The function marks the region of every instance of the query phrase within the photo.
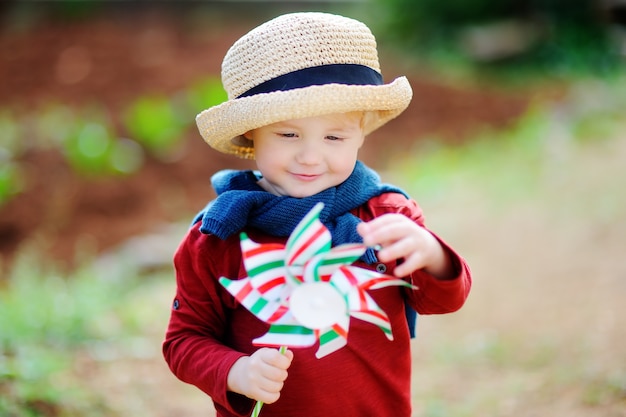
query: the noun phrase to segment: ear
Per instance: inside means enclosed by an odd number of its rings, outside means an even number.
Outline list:
[[[242,136],[251,141],[253,140],[252,136],[252,131],[247,131],[249,132],[245,132]]]
[[[366,137],[366,136],[362,131],[360,139],[360,143],[358,147],[358,149],[362,149],[361,148],[364,144]]]

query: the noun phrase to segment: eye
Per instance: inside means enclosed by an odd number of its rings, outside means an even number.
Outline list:
[[[337,136],[329,135],[327,137],[326,135],[326,140],[333,141],[340,141],[344,139],[342,138]]]
[[[297,137],[297,135],[296,133],[286,132],[278,132],[277,135],[284,138],[293,138]]]

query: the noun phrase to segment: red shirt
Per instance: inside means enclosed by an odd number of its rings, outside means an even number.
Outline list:
[[[441,314],[455,311],[463,305],[471,287],[470,271],[465,261],[445,243],[439,240],[450,254],[457,273],[453,280],[439,280],[420,270],[406,278],[419,288],[415,290],[394,286],[368,292],[388,316],[392,326],[394,340],[390,342],[377,326],[351,317],[347,346],[320,359],[314,357],[319,344],[306,348],[293,349],[294,355],[280,398],[276,403],[263,405],[262,417],[351,417],[356,416],[411,417],[411,365],[410,338],[405,315],[405,299],[420,314]],[[163,349],[165,358],[174,374],[181,380],[196,386],[212,398],[218,417],[249,416],[254,405],[253,400],[227,390],[227,374],[236,360],[259,349],[250,342],[267,332],[269,327],[237,302],[218,282],[219,277],[242,278],[247,276],[241,257],[239,233],[224,240],[200,233],[197,223],[185,237],[175,255],[177,290]],[[375,197],[352,213],[365,221],[386,213],[402,213],[423,227],[423,212],[416,203],[400,194],[390,193]],[[286,239],[264,235],[254,228],[244,230],[252,240],[259,243],[285,243]],[[392,273],[395,264],[385,264],[387,275]],[[378,268],[383,266],[358,263],[359,267]]]

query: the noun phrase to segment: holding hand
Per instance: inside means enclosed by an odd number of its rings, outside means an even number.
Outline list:
[[[393,213],[385,214],[370,221],[361,223],[357,227],[358,232],[363,238],[364,244],[371,247],[379,245],[383,248],[378,253],[379,261],[387,262],[397,259],[404,259],[402,263],[395,268],[394,275],[401,277],[406,276],[419,269],[423,270],[439,279],[450,279],[454,277],[454,271],[448,255],[439,242],[428,230],[415,223],[404,215]]]
[[[234,363],[228,375],[227,382],[230,391],[238,393],[255,400],[268,404],[276,402],[280,396],[280,392],[288,375],[287,371],[293,359],[293,352],[287,349],[283,355],[278,350],[269,348],[261,348],[249,356],[242,357]]]

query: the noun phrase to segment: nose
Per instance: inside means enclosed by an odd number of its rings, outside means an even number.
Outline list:
[[[306,165],[315,165],[320,163],[321,159],[321,150],[319,144],[314,141],[310,140],[303,140],[299,149],[296,155],[296,160],[299,164]]]

